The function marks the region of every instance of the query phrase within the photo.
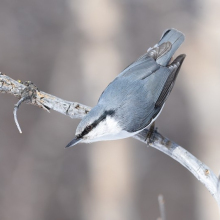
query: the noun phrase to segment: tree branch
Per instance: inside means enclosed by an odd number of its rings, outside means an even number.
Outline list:
[[[166,220],[165,207],[163,195],[159,195],[158,198],[158,200],[160,212],[161,217],[159,218],[162,220]]]
[[[154,131],[152,140],[149,144],[149,142],[145,140],[149,129],[145,129],[133,137],[134,138],[166,154],[171,157],[182,165],[190,171],[199,181],[203,183],[215,199],[218,204],[220,210],[220,180],[208,166],[207,166],[186,150],[177,144],[173,142],[167,138],[162,136],[158,131]],[[70,102],[51,95],[38,90],[37,90],[34,98],[28,100],[27,103],[35,105],[41,108],[47,109],[51,109],[58,112],[63,114],[72,118],[83,118],[91,109],[90,107],[74,102]],[[22,98],[22,93],[27,86],[26,86],[19,81],[16,81],[7,76],[0,73],[0,93],[8,93],[20,99]]]
[[[83,118],[91,109],[90,107],[80,104],[76,102],[70,102],[59,98],[44,92],[37,90],[36,93],[36,97],[33,99],[28,101],[27,103],[35,105],[41,108],[45,108],[49,110],[51,109],[58,112],[63,114],[72,118]],[[0,73],[0,92],[3,93],[7,93],[13,95],[18,98],[21,99],[22,93],[27,86],[23,85],[20,80],[16,81],[9,77]]]

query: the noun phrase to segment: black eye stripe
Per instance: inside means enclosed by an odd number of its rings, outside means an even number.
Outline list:
[[[82,138],[83,136],[87,134],[92,130],[93,126],[91,125],[90,125],[86,127],[80,135],[77,135],[78,138]]]
[[[110,111],[106,111],[99,117],[100,118],[96,120],[90,125],[89,125],[83,130],[81,134],[77,135],[77,138],[81,138],[87,134],[94,128],[103,120],[108,116],[111,116],[115,114],[115,111],[113,110],[108,110]]]
[[[112,116],[116,113],[115,112],[114,110],[108,110],[110,111],[105,111],[100,117],[99,119],[95,120],[92,124],[93,127],[96,127],[102,120],[106,119],[107,116]]]
[[[86,127],[86,131],[88,132],[92,130],[93,126],[91,125],[90,125]]]

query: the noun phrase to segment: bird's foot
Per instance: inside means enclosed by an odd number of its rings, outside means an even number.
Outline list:
[[[155,128],[155,122],[153,122],[150,127],[146,136],[145,142],[146,140],[148,143],[149,144],[153,143],[154,139],[154,134],[156,130],[157,132],[157,128]]]

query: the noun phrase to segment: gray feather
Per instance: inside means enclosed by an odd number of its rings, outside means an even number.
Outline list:
[[[105,109],[110,110],[116,110],[115,118],[123,129],[129,132],[134,132],[142,129],[146,127],[151,121],[154,115],[160,111],[161,108],[155,109],[155,104],[171,71],[169,68],[164,67],[160,66],[154,61],[156,71],[146,77],[142,77],[142,79],[138,78],[134,80],[133,74],[129,75],[125,75],[117,78],[109,85],[103,93],[98,103],[99,106],[105,106]],[[134,69],[137,74],[139,71],[139,66]]]
[[[167,67],[171,70],[171,72],[164,85],[159,97],[158,98],[157,102],[155,103],[155,107],[158,108],[158,107],[162,107],[170,93],[174,85],[175,81],[180,69],[183,62],[185,58],[185,56],[184,54],[179,56]]]
[[[141,64],[144,62],[150,62],[150,58],[152,57],[151,52],[151,51],[160,47],[160,52],[163,51],[168,51],[164,54],[163,54],[156,59],[156,62],[160,65],[165,66],[169,63],[171,58],[174,54],[176,51],[184,41],[185,39],[184,35],[179,31],[173,28],[167,30],[163,33],[161,38],[159,42],[153,48],[149,48],[147,53],[138,58],[136,61],[131,64],[123,71],[119,74],[119,76],[123,75],[126,71],[137,65]],[[171,44],[171,48],[170,46]]]
[[[166,42],[170,42],[172,45],[171,51],[170,49],[164,56],[160,57],[157,61],[158,64],[165,66],[168,64],[171,58],[183,42],[185,38],[183,34],[177,30],[175,29],[170,29],[166,31],[165,31],[161,38],[161,39],[158,44],[159,45],[160,45]]]

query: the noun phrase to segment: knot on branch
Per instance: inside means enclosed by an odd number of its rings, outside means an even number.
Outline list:
[[[33,103],[33,101],[34,103],[37,95],[38,90],[39,91],[38,87],[30,81],[26,81],[23,83],[20,81],[22,84],[26,86],[24,90],[21,93],[21,98],[24,98],[24,101]]]

